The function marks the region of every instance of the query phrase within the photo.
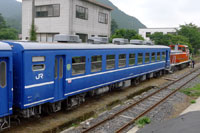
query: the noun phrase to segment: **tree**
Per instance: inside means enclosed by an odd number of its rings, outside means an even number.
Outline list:
[[[33,20],[31,27],[30,34],[30,41],[36,41],[37,39],[37,37],[35,25]]]
[[[124,38],[130,40],[131,40],[133,36],[137,35],[137,32],[134,30],[120,29],[119,30],[115,30],[117,31],[112,35],[111,39],[118,38]]]
[[[112,19],[111,24],[111,34],[113,35],[118,28],[118,25],[114,19]]]
[[[137,34],[136,35],[131,38],[131,39],[144,40],[144,39],[141,35]]]
[[[188,37],[189,42],[192,46],[194,48],[194,52],[195,54],[198,53],[198,49],[200,49],[200,32],[199,28],[195,25],[191,23],[189,24],[181,25],[180,28],[180,30],[178,30],[178,34],[186,37],[187,39]]]
[[[0,40],[14,40],[18,39],[18,31],[17,33],[16,29],[11,28],[7,26],[6,22],[1,14],[0,15]]]
[[[1,13],[0,14],[0,29],[8,27],[6,26],[6,22],[3,17]]]
[[[154,41],[155,44],[158,45],[164,45],[169,46],[170,44],[170,38],[168,34],[166,35],[164,35],[164,34],[160,32],[157,32],[155,33],[151,35],[150,34],[150,38],[153,42]]]

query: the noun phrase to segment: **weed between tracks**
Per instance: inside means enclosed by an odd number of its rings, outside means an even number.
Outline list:
[[[200,84],[199,84],[194,87],[193,88],[189,88],[181,90],[181,92],[187,95],[195,98],[200,96]]]
[[[149,117],[143,116],[145,117],[142,117],[136,121],[136,125],[140,128],[143,128],[146,124],[150,124],[151,120]]]

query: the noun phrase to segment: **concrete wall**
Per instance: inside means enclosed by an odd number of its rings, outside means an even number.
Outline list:
[[[111,17],[111,13],[110,11],[98,6],[92,4],[87,2],[83,2],[82,0],[75,0],[73,4],[74,9],[73,10],[74,14],[73,12],[73,34],[79,33],[83,33],[88,34],[88,36],[94,35],[98,36],[99,35],[110,36]],[[88,20],[87,20],[76,18],[76,5],[82,6],[88,8]],[[98,22],[99,16],[99,12],[100,12],[108,14],[108,24],[103,24]]]
[[[150,38],[146,36],[146,33],[149,32],[152,34],[154,34],[156,32],[162,32],[163,34],[172,33],[176,33],[176,28],[147,28],[145,29],[139,29],[139,34],[146,40],[150,40]]]

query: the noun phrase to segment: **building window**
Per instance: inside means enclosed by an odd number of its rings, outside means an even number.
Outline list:
[[[108,70],[116,68],[115,67],[115,55],[107,55],[106,58],[106,69]]]
[[[72,75],[86,74],[85,73],[85,69],[86,61],[86,57],[82,56],[83,57],[73,57],[72,60]]]
[[[91,72],[95,72],[102,71],[102,56],[101,55],[99,56],[92,56],[91,67]]]
[[[35,14],[36,17],[59,17],[60,15],[60,5],[58,4],[53,4],[55,5],[50,5],[36,6],[35,9],[36,13]]]
[[[119,59],[118,66],[121,67],[125,67],[126,65],[126,54],[121,54],[119,55]]]
[[[40,42],[54,42],[54,36],[59,33],[37,33],[37,41]]]
[[[108,24],[108,14],[99,12],[99,17],[98,20],[99,18],[99,23]]]
[[[151,36],[151,32],[146,32],[146,37],[150,37]]]
[[[80,6],[77,5],[76,8],[76,18],[78,18],[88,20],[88,8],[87,8]]]

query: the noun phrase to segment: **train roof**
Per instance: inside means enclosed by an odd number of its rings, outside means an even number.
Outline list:
[[[6,43],[0,42],[0,50],[11,50],[11,49],[10,45]]]
[[[20,44],[23,48],[25,50],[48,50],[55,49],[59,50],[64,49],[123,49],[134,48],[132,49],[139,48],[143,49],[150,48],[158,49],[161,48],[168,48],[170,47],[159,45],[129,45],[123,45],[107,44],[101,44],[97,45],[93,44],[81,43],[73,44],[75,43],[41,43],[25,42],[16,42],[14,43]]]

